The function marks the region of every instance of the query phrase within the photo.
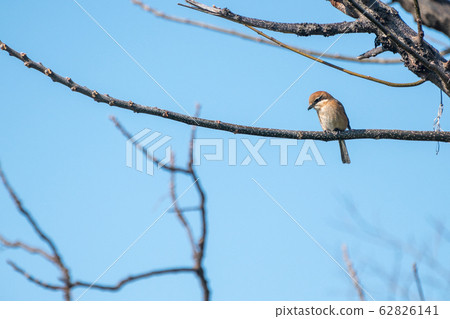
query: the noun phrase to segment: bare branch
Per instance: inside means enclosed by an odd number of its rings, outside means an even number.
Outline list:
[[[192,126],[191,129],[191,135],[189,145],[189,153],[188,168],[191,173],[192,173],[193,169],[194,156],[193,155],[194,141],[196,134],[197,129],[196,126]],[[198,104],[196,106],[196,110],[194,116],[198,118],[200,114],[201,106],[202,105]],[[196,180],[196,178],[193,179]]]
[[[401,256],[401,252],[403,252],[416,260],[420,260],[424,263],[440,277],[437,281],[448,288],[450,281],[450,272],[447,266],[436,259],[431,249],[427,249],[423,250],[419,249],[409,241],[404,241],[388,231],[385,228],[378,226],[373,222],[366,219],[367,215],[359,212],[353,201],[348,198],[345,198],[347,209],[351,216],[355,224],[355,231],[357,230],[361,231],[368,236],[367,240],[370,240],[371,243],[375,242],[384,243],[395,252],[396,255]],[[376,262],[369,262],[367,265],[372,268],[376,266]],[[403,293],[408,290],[401,287]],[[426,242],[426,247],[428,247],[430,243]]]
[[[7,180],[2,168],[0,166],[0,177],[4,185],[17,208],[20,213],[24,216],[37,234],[50,248],[53,252],[55,256],[59,255],[55,245],[43,232],[40,228],[37,223],[31,215],[23,206],[21,202]]]
[[[349,16],[356,19],[360,18],[360,15],[353,7],[349,6],[345,3],[344,4],[345,0],[330,0],[330,4],[340,11]]]
[[[354,286],[358,294],[359,298],[361,301],[365,301],[365,296],[360,284],[360,281],[354,268],[351,260],[348,253],[348,249],[345,243],[342,247],[343,258],[347,266],[348,272],[351,277]]]
[[[426,81],[422,79],[415,82],[409,83],[395,83],[383,80],[354,72],[325,61],[319,58],[314,57],[303,52],[299,50],[289,46],[278,40],[274,38],[269,36],[262,32],[250,26],[246,26],[255,32],[281,46],[282,47],[301,55],[322,64],[350,75],[365,79],[374,82],[393,87],[412,87],[417,86],[422,84]]]
[[[426,42],[419,48],[415,46],[413,40],[417,34],[400,18],[397,11],[379,0],[332,0],[331,4],[343,12],[354,18],[359,18],[352,23],[360,23],[363,27],[368,29],[363,33],[375,33],[377,36],[376,41],[393,53],[400,53],[405,66],[412,72],[424,80],[428,80],[432,82],[450,96],[450,65],[438,51]],[[192,0],[186,0],[191,6],[183,5],[186,7],[234,21],[234,22],[280,32],[287,32],[293,28],[283,27],[275,28],[271,26],[289,25],[243,17],[233,13],[229,10],[215,7],[210,7]],[[346,26],[350,29],[348,29],[341,33],[347,33],[352,32],[351,26]],[[315,33],[308,30],[307,35],[321,34],[321,32]]]
[[[66,287],[58,286],[46,283],[42,281],[37,279],[31,275],[11,261],[7,261],[8,264],[17,272],[21,274],[27,279],[32,282],[44,288],[52,290],[61,290],[65,291]]]
[[[414,0],[415,12],[415,18],[417,23],[418,31],[418,41],[419,45],[423,45],[424,32],[422,26],[423,22],[422,21],[418,0]]]
[[[197,127],[193,125],[191,131],[191,136],[189,146],[189,156],[188,167],[191,173],[191,180],[196,181],[195,186],[199,196],[199,208],[201,216],[201,234],[197,244],[198,248],[198,252],[196,256],[196,263],[195,267],[197,270],[197,274],[201,283],[203,290],[204,296],[203,300],[209,300],[210,292],[208,286],[208,282],[206,278],[203,266],[203,261],[206,241],[207,231],[207,222],[206,199],[206,195],[201,183],[194,168],[193,163],[194,159],[193,154],[193,148],[194,140],[196,135]],[[200,104],[197,104],[195,116],[198,117],[200,113]]]
[[[80,93],[93,99],[97,102],[105,103],[138,113],[142,113],[156,116],[192,125],[218,130],[231,132],[235,134],[243,134],[266,137],[272,137],[294,139],[300,140],[305,139],[328,141],[343,139],[389,139],[419,141],[431,141],[450,142],[450,132],[418,131],[394,130],[372,129],[363,129],[347,131],[336,133],[317,131],[302,131],[253,127],[234,124],[192,117],[160,108],[141,105],[133,102],[116,99],[106,94],[102,94],[76,83],[69,78],[65,78],[42,65],[31,60],[23,53],[19,53],[0,41],[0,47],[14,57],[24,62],[27,67],[35,69],[48,76],[54,81],[69,87],[72,91]]]
[[[197,269],[196,268],[196,272],[201,284],[203,293],[203,300],[206,301],[210,300],[210,291],[208,286],[208,282],[205,275],[203,266]]]
[[[421,301],[424,301],[425,299],[423,291],[421,282],[419,276],[418,272],[417,265],[415,262],[413,265],[413,270],[414,276],[418,291],[420,298]]]
[[[363,59],[367,59],[373,57],[374,57],[384,52],[388,51],[387,49],[381,46],[372,49],[358,56],[357,58],[361,60]]]
[[[173,207],[176,213],[178,218],[185,229],[192,249],[193,254],[193,258],[195,259],[197,255],[197,247],[195,243],[194,237],[190,226],[184,217],[179,207],[175,188],[175,172],[171,171],[170,186],[170,194],[172,199]],[[174,156],[172,154],[171,161],[173,167],[174,160]]]
[[[54,257],[50,255],[42,249],[33,247],[26,244],[20,241],[13,242],[7,241],[4,237],[0,235],[0,241],[3,246],[10,248],[19,248],[28,252],[31,254],[37,254],[51,262],[54,263],[55,261]]]
[[[390,7],[378,0],[373,0],[370,5],[364,4],[364,8],[355,0],[346,0],[365,17],[375,25],[380,30],[382,34],[386,36],[394,43],[396,47],[388,48],[392,51],[398,50],[408,54],[418,61],[425,68],[434,73],[434,77],[428,76],[428,79],[439,87],[449,95],[450,93],[450,76],[444,67],[445,59],[440,55],[438,51],[429,45],[422,46],[422,49],[426,51],[430,58],[425,58],[425,54],[416,50],[418,49],[407,42],[414,38],[414,33],[399,17],[397,12]],[[361,2],[366,2],[369,0],[358,0]],[[387,22],[384,18],[389,19]],[[414,73],[418,74],[418,70]],[[384,23],[379,22],[384,20]],[[404,58],[406,57],[402,54]]]
[[[337,34],[350,33],[374,33],[374,29],[372,25],[366,21],[362,20],[358,20],[351,22],[330,23],[326,24],[308,23],[282,23],[245,17],[234,13],[226,8],[222,9],[214,6],[213,7],[191,0],[184,0],[191,6],[180,4],[179,5],[205,13],[223,18],[241,24],[283,33],[291,33],[300,36],[309,36],[313,35],[332,36]]]
[[[32,227],[36,234],[49,246],[53,253],[52,259],[54,264],[58,267],[62,274],[62,280],[65,284],[64,291],[64,296],[65,300],[70,300],[70,284],[71,282],[70,273],[68,269],[64,264],[61,256],[56,247],[54,243],[41,229],[30,213],[24,208],[21,202],[16,194],[8,182],[1,167],[0,168],[0,177],[5,187],[9,193],[15,204],[19,212],[25,217],[28,222]]]
[[[41,249],[32,247],[19,241],[15,242],[11,242],[7,240],[0,235],[0,243],[9,248],[20,248],[32,254],[38,254],[53,263],[62,271],[64,286],[58,286],[44,282],[31,275],[11,261],[6,262],[16,271],[21,274],[31,282],[47,289],[54,290],[59,290],[63,291],[65,300],[71,300],[71,290],[76,287],[86,287],[104,290],[118,290],[127,284],[142,279],[154,276],[173,273],[188,272],[194,273],[200,280],[204,298],[205,300],[209,300],[209,291],[201,262],[203,257],[203,250],[200,255],[196,249],[191,230],[182,216],[181,211],[178,210],[188,229],[193,246],[195,266],[194,268],[171,268],[153,271],[133,276],[130,276],[122,280],[115,285],[103,285],[87,283],[82,281],[72,282],[67,268],[62,264],[61,259],[55,256],[51,256]],[[0,176],[4,184],[19,207],[24,209],[21,203],[9,184],[3,172],[0,167]],[[174,174],[181,171],[172,170],[171,173]],[[192,168],[189,168],[188,172],[192,175]],[[122,132],[127,131],[121,126]],[[40,230],[34,221],[35,227]],[[31,217],[29,212],[27,216]],[[173,188],[173,195],[175,193]]]
[[[199,21],[191,20],[186,18],[169,15],[150,6],[138,0],[131,0],[132,3],[140,7],[145,11],[149,12],[155,16],[166,20],[188,25],[196,26],[201,28],[235,36],[243,39],[269,45],[278,48],[279,46],[271,41],[229,29],[222,28],[218,26]],[[401,63],[401,59],[379,59],[361,60],[356,57],[347,56],[339,54],[333,54],[301,48],[293,46],[295,48],[309,54],[326,58],[345,61],[364,63],[390,64]]]
[[[202,186],[200,182],[196,172],[193,166],[193,143],[195,136],[196,130],[196,126],[192,126],[192,132],[190,146],[190,156],[188,166],[191,172],[191,177],[193,181],[197,180],[196,186],[195,186],[199,195],[200,204],[199,205],[199,209],[201,213],[201,217],[202,225],[201,234],[200,238],[198,242],[199,251],[199,255],[197,261],[197,268],[201,268],[202,259],[204,255],[205,244],[207,231],[206,210],[205,201],[206,203],[206,196]]]
[[[180,206],[179,211],[183,213],[188,212],[192,212],[201,210],[200,209],[200,207],[194,206],[190,207],[181,207]],[[169,210],[170,213],[175,213],[177,212],[173,209]]]
[[[161,168],[167,170],[171,172],[178,172],[186,174],[190,174],[189,170],[179,167],[175,166],[175,164],[173,163],[161,165],[161,161],[144,150],[141,144],[137,143],[136,142],[136,147],[137,149],[145,154],[147,158],[157,165]],[[110,116],[110,120],[114,123],[115,127],[128,139],[132,139],[132,136],[121,124],[117,119],[115,116]]]
[[[119,290],[125,285],[134,281],[154,276],[165,274],[185,272],[192,272],[197,276],[201,284],[204,300],[209,300],[210,294],[202,263],[204,254],[204,246],[206,231],[206,223],[205,196],[201,187],[197,187],[201,199],[198,209],[202,214],[202,234],[197,245],[194,240],[193,234],[191,229],[184,217],[177,203],[174,206],[179,218],[186,229],[192,246],[194,263],[194,267],[190,268],[171,268],[153,271],[125,278],[115,285],[105,285],[93,284],[80,281],[72,282],[68,268],[64,265],[53,241],[41,230],[28,211],[24,207],[16,194],[8,182],[6,177],[0,166],[0,177],[5,187],[14,201],[18,209],[27,219],[35,231],[52,249],[54,256],[53,256],[38,248],[32,247],[22,242],[10,242],[0,235],[0,243],[9,248],[20,248],[32,254],[38,254],[51,262],[59,268],[62,274],[64,286],[58,286],[46,283],[29,274],[24,270],[11,261],[7,263],[17,272],[21,274],[30,281],[44,288],[54,290],[61,290],[64,294],[64,300],[71,300],[71,292],[74,287],[86,287],[104,290]],[[171,186],[171,192],[174,202],[176,202],[175,186],[175,174],[180,172],[187,173],[195,179],[198,185],[198,180],[193,169],[193,140],[195,136],[195,127],[193,127],[189,148],[189,160],[188,169],[183,169],[175,167],[172,160],[171,165],[165,168],[172,173]],[[110,118],[125,137],[130,138],[130,134],[125,129],[115,118]],[[159,163],[156,159],[152,159],[155,163]],[[198,115],[199,109],[198,105],[196,115]]]
[[[191,131],[191,136],[189,144],[189,157],[187,170],[183,168],[169,169],[170,168],[174,168],[174,160],[172,157],[170,166],[167,166],[169,171],[171,172],[170,191],[171,198],[174,203],[173,210],[177,215],[179,219],[186,231],[192,248],[194,264],[195,264],[193,268],[188,271],[194,271],[199,280],[202,288],[204,300],[209,300],[210,296],[210,292],[208,286],[208,282],[205,275],[205,271],[203,267],[203,261],[207,229],[206,218],[205,194],[199,180],[193,167],[193,146],[196,128],[194,125]],[[198,206],[194,208],[187,208],[181,209],[176,201],[175,180],[175,174],[180,172],[188,173],[195,183],[194,184],[200,197]],[[183,211],[192,210],[199,211],[201,214],[201,236],[196,244],[192,230],[192,229],[183,215]],[[112,117],[112,119],[116,126],[122,133],[125,137],[129,138],[130,135],[124,127],[120,124],[118,120]],[[115,286],[107,286],[97,285],[96,288],[113,290],[118,289],[124,284],[119,284]],[[195,117],[199,116],[200,105],[196,105]],[[131,280],[136,280],[147,276],[133,276]],[[157,274],[166,273],[163,271],[157,271]],[[156,272],[151,272],[146,274],[152,275]],[[126,283],[130,280],[128,279],[122,282]]]
[[[421,15],[423,24],[429,27],[441,32],[450,37],[450,2],[441,0],[419,0]],[[414,3],[415,0],[393,0],[393,2],[399,3],[404,9],[414,15],[415,10]]]
[[[93,284],[87,282],[77,281],[72,284],[72,287],[87,287],[102,290],[109,290],[113,291],[115,290],[119,290],[128,284],[138,280],[153,277],[160,275],[179,273],[186,272],[191,272],[196,273],[196,270],[192,268],[170,268],[168,269],[159,270],[143,273],[138,275],[130,276],[120,281],[115,285],[103,285],[97,284],[91,285]]]

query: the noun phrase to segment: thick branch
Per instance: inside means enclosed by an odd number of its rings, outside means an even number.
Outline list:
[[[80,93],[89,97],[100,103],[106,103],[110,105],[130,110],[136,113],[143,113],[169,119],[187,124],[218,130],[227,131],[236,134],[242,134],[266,137],[272,137],[294,139],[307,139],[327,141],[342,139],[390,139],[420,141],[433,141],[450,142],[450,132],[416,131],[371,129],[366,129],[354,130],[337,133],[313,131],[301,131],[252,127],[192,117],[160,108],[141,105],[133,102],[116,99],[106,94],[101,94],[96,91],[80,85],[76,83],[69,78],[65,78],[42,65],[31,60],[23,53],[19,53],[4,44],[0,40],[0,47],[14,57],[24,62],[27,67],[35,69],[48,76],[54,81],[69,87],[72,91]]]
[[[120,281],[115,285],[104,285],[96,284],[92,285],[91,283],[79,281],[73,283],[71,287],[86,287],[103,290],[109,290],[113,291],[116,290],[120,290],[124,286],[128,284],[138,280],[165,274],[171,274],[185,272],[191,272],[195,273],[197,271],[192,268],[170,268],[168,269],[158,270],[145,273],[128,277]]]
[[[443,33],[450,37],[450,1],[446,0],[418,0],[421,12],[422,22],[427,26]],[[414,15],[415,9],[414,0],[392,0],[398,3],[407,11]]]
[[[431,81],[450,96],[450,73],[445,66],[446,61],[435,48],[425,42],[419,46],[413,41],[418,35],[403,21],[395,10],[382,2],[378,0],[346,0],[378,29],[377,34],[377,38],[380,43],[394,53],[399,52],[402,56],[406,66],[413,72],[420,77]]]
[[[334,64],[328,62],[316,57],[309,55],[286,44],[274,38],[267,35],[263,32],[250,26],[246,26],[260,35],[287,49],[303,56],[307,58],[322,64],[350,75],[358,77],[367,80],[393,87],[412,87],[417,86],[422,84],[426,81],[423,79],[414,82],[404,83],[396,83],[387,81],[369,76],[352,71],[343,68]]]
[[[396,10],[378,0],[334,0],[330,3],[338,9],[348,15],[358,19],[352,23],[360,24],[361,29],[366,29],[365,33],[374,33],[377,35],[376,42],[380,44],[388,50],[394,53],[400,53],[406,67],[412,72],[424,80],[428,80],[432,82],[450,96],[450,65],[438,51],[426,42],[419,46],[414,43],[413,39],[417,38],[417,34],[401,19]],[[192,0],[184,0],[192,6],[183,6],[210,14],[249,26],[254,26],[280,32],[286,32],[286,30],[296,31],[291,27],[285,26],[286,28],[280,27],[287,24],[279,24],[272,22],[243,17],[230,12],[230,10],[207,6]],[[307,34],[310,35],[318,34],[323,35],[332,35],[327,32],[321,32],[315,33],[308,29]],[[343,33],[349,33],[353,32],[349,25],[347,29],[342,29]],[[300,26],[304,24],[296,24]],[[273,25],[278,27],[270,27]]]
[[[350,22],[330,23],[326,24],[308,23],[282,23],[270,21],[251,18],[239,15],[232,12],[226,8],[220,8],[208,6],[192,0],[185,0],[190,6],[180,4],[180,5],[212,15],[218,16],[231,21],[245,25],[249,25],[254,27],[261,28],[277,32],[290,33],[300,36],[309,36],[314,35],[331,36],[346,33],[373,33],[374,29],[368,21],[358,20]]]
[[[201,21],[192,20],[187,18],[169,15],[146,4],[139,0],[131,0],[132,3],[140,7],[145,11],[150,13],[157,17],[167,20],[183,24],[190,25],[213,31],[238,37],[243,39],[252,41],[277,47],[280,47],[273,42],[262,38],[253,36],[231,29],[227,29],[214,25],[205,23]],[[298,47],[290,45],[291,47],[311,55],[330,59],[354,62],[363,63],[390,64],[400,63],[403,61],[394,58],[390,59],[379,58],[373,59],[367,59],[369,58],[386,51],[382,46],[371,50],[364,54],[357,57],[343,55],[341,54],[336,54],[326,53]],[[337,7],[336,8],[341,9],[342,5],[333,0],[330,2]],[[442,57],[443,56],[449,53],[448,49],[441,52]],[[346,12],[345,7],[343,12]]]
[[[200,21],[192,20],[186,18],[169,15],[150,6],[138,0],[131,0],[132,3],[137,5],[145,11],[149,12],[155,16],[166,20],[188,25],[190,25],[213,31],[238,37],[243,39],[252,41],[277,47],[280,47],[271,41],[250,35],[230,29],[226,29],[215,25],[205,23]],[[401,63],[401,59],[385,59],[381,58],[375,59],[368,59],[362,60],[356,57],[349,56],[338,54],[324,53],[322,52],[291,46],[306,53],[312,55],[330,59],[354,62],[363,63],[392,64]]]

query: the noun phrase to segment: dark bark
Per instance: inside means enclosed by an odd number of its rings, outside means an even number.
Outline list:
[[[444,57],[433,47],[425,41],[422,41],[418,34],[403,21],[395,9],[379,0],[332,0],[331,3],[335,8],[356,19],[354,22],[366,29],[366,33],[376,33],[376,46],[381,45],[384,50],[400,54],[405,66],[412,72],[421,78],[432,82],[450,96],[450,65]],[[276,23],[268,23],[267,21],[244,17],[234,13],[229,10],[205,5],[193,0],[186,0],[190,8],[206,13],[224,18],[239,23],[281,32],[294,31],[290,24],[283,26]],[[319,32],[303,27],[302,32],[291,32],[299,35],[306,36],[319,34],[325,36],[352,32],[344,28],[336,29],[332,32],[323,28]],[[295,24],[300,27],[305,24]]]
[[[345,33],[373,33],[375,30],[371,24],[363,20],[358,20],[350,22],[329,23],[325,24],[311,23],[283,23],[258,19],[243,16],[234,13],[227,8],[210,7],[195,1],[187,0],[186,2],[194,7],[187,6],[190,8],[210,14],[218,16],[234,22],[255,27],[283,33],[291,33],[300,36],[309,36],[313,35],[330,36]]]
[[[422,21],[427,26],[441,32],[450,37],[450,1],[446,0],[418,0],[420,8]],[[414,15],[415,9],[414,4],[414,0],[393,0],[393,2],[397,2],[407,11]]]
[[[378,0],[342,0],[358,10],[360,14],[369,20],[378,28],[377,35],[377,41],[386,49],[394,53],[399,53],[402,57],[404,64],[408,69],[421,78],[432,82],[450,96],[450,73],[444,57],[433,47],[425,41],[421,42],[417,33],[406,24],[400,17],[397,11],[391,7]]]
[[[151,107],[138,104],[131,101],[127,101],[114,98],[106,94],[102,94],[83,86],[79,85],[70,78],[64,77],[54,72],[40,63],[33,61],[24,53],[19,53],[0,41],[0,48],[6,51],[12,56],[24,62],[25,67],[32,68],[48,76],[52,81],[60,83],[71,89],[73,92],[77,92],[87,96],[100,103],[106,103],[110,105],[130,110],[136,113],[143,113],[169,119],[191,125],[231,132],[237,134],[243,134],[267,137],[272,137],[294,139],[300,140],[305,139],[328,141],[343,139],[390,139],[420,141],[435,141],[450,142],[450,132],[416,131],[369,129],[354,130],[336,133],[317,131],[304,131],[264,128],[239,125],[235,124],[216,121],[186,115],[155,107]]]

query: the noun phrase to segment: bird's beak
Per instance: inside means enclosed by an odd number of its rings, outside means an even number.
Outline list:
[[[308,110],[312,109],[312,107],[313,109],[315,105],[314,104],[310,104],[312,105],[309,105]]]

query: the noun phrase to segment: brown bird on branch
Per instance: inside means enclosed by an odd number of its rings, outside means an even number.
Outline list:
[[[324,131],[344,131],[346,128],[351,129],[349,121],[344,108],[342,104],[330,94],[324,91],[317,91],[309,96],[309,105],[308,110],[314,108],[317,112],[321,126]],[[346,145],[344,140],[339,140],[340,149],[342,162],[348,164],[350,163],[350,159],[348,153]]]

